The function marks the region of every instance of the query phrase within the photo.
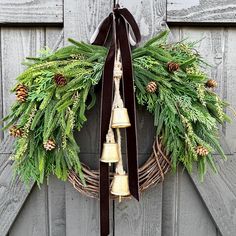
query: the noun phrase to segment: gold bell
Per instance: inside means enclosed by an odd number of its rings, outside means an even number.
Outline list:
[[[111,143],[107,142],[103,144],[102,156],[101,157],[101,162],[110,163],[115,163],[119,161],[119,153],[118,144],[116,143]]]
[[[131,125],[129,118],[127,109],[125,108],[114,108],[112,116],[112,128],[123,128],[130,127]]]
[[[119,200],[121,200],[121,197],[124,196],[129,196],[130,194],[129,186],[128,181],[128,175],[126,174],[115,174],[112,182],[111,191],[112,194],[120,197]]]

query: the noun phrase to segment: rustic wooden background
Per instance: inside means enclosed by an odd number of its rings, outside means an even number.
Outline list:
[[[220,175],[208,174],[204,183],[200,184],[195,173],[189,175],[181,169],[176,173],[169,173],[166,177],[165,182],[144,193],[140,202],[132,201],[117,203],[111,202],[111,235],[116,236],[128,235],[135,236],[236,236],[236,131],[236,120],[231,124],[222,126],[222,143],[229,158],[228,162],[219,161]],[[86,41],[90,38],[96,26],[112,9],[113,1],[97,0],[5,0],[0,0],[0,118],[7,114],[11,105],[15,98],[9,91],[15,81],[15,77],[25,69],[21,64],[24,57],[35,55],[39,49],[45,46],[55,49],[66,44],[68,37]],[[185,38],[196,40],[203,39],[197,46],[199,51],[212,66],[208,71],[211,77],[216,79],[219,85],[217,91],[221,96],[231,102],[232,106],[236,107],[236,39],[236,0],[123,0],[119,3],[128,8],[134,15],[140,27],[144,41],[169,26],[176,41]],[[18,181],[12,182],[11,163],[8,159],[11,152],[12,140],[8,138],[6,134],[0,133],[1,144],[0,149],[0,236],[91,236],[99,235],[99,205],[97,200],[89,199],[76,192],[70,184],[58,181],[53,177],[39,189],[34,186],[29,194],[22,183]],[[97,166],[98,154],[98,127],[99,107],[90,114],[88,123],[78,138],[82,148],[81,158],[93,166]],[[152,119],[143,109],[138,109],[139,141],[140,162],[144,161],[150,153],[153,138]]]

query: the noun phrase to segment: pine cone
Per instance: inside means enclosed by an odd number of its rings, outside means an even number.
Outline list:
[[[174,62],[168,62],[167,65],[168,70],[171,72],[177,71],[179,68],[179,64]]]
[[[48,141],[44,143],[44,146],[45,150],[50,151],[54,149],[55,149],[56,145],[54,141],[55,140],[49,139]]]
[[[54,79],[54,80],[58,87],[59,86],[65,86],[67,83],[67,81],[65,77],[63,76],[65,75],[59,74],[55,74]]]
[[[12,136],[16,138],[17,137],[22,137],[24,132],[23,131],[22,129],[18,128],[14,125],[10,128],[9,132],[10,136]]]
[[[28,90],[26,86],[22,84],[19,84],[16,88],[16,92],[17,100],[21,102],[25,102],[27,97],[28,97]]]
[[[209,153],[208,149],[204,147],[199,145],[198,147],[197,145],[196,152],[199,156],[205,156],[209,154]]]
[[[156,82],[152,81],[148,83],[146,87],[146,91],[150,93],[155,93],[157,89],[157,85]]]
[[[206,83],[206,87],[211,88],[213,88],[217,87],[217,83],[216,80],[212,79],[209,79]]]

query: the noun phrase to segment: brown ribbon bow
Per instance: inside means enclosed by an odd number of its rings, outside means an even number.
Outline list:
[[[125,8],[120,8],[117,3],[112,13],[109,14],[99,26],[97,34],[93,42],[94,45],[105,45],[108,40],[108,36],[111,35],[111,41],[109,51],[104,66],[102,85],[101,108],[101,125],[100,134],[101,146],[100,150],[102,151],[102,146],[106,139],[106,134],[108,130],[110,120],[112,103],[113,89],[113,71],[116,51],[118,47],[120,48],[123,73],[123,80],[125,104],[126,108],[128,109],[130,121],[132,125],[126,130],[127,142],[128,174],[129,178],[129,186],[131,195],[139,201],[139,188],[138,173],[137,152],[136,117],[135,101],[132,64],[131,49],[129,39],[133,38],[130,33],[130,29],[131,29],[135,38],[131,41],[135,43],[140,42],[141,38],[140,32],[137,24],[131,13]],[[100,162],[100,228],[102,236],[107,236],[109,233],[109,197],[110,193],[109,168],[108,163]]]

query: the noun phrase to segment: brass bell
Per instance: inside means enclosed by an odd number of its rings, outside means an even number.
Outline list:
[[[115,163],[119,161],[119,153],[118,144],[116,143],[111,143],[107,142],[103,144],[103,147],[101,159],[100,161],[102,162],[109,163]]]
[[[125,108],[114,108],[112,116],[112,128],[123,128],[130,127],[131,125],[129,118],[127,109]]]
[[[120,201],[122,196],[129,196],[130,194],[128,179],[128,175],[126,174],[115,174],[111,185],[111,192],[112,194],[120,197]]]

